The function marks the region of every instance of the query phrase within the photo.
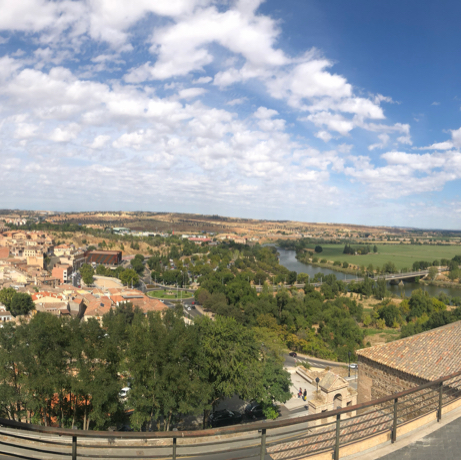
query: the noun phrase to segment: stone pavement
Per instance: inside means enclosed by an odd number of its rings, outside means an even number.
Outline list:
[[[435,459],[440,460],[456,460],[461,458],[461,418],[459,418],[417,441],[410,444],[390,454],[380,457],[380,460],[431,460]]]

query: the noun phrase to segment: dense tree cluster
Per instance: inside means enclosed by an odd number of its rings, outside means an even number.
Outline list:
[[[102,327],[94,318],[81,323],[78,319],[59,318],[45,313],[37,313],[30,322],[17,325],[8,322],[0,331],[0,417],[47,425],[58,422],[59,426],[89,429],[105,429],[123,422],[126,408],[132,409],[131,424],[135,429],[170,430],[184,415],[204,413],[204,424],[209,411],[222,399],[236,394],[246,400],[255,399],[268,408],[276,401],[284,402],[291,396],[289,390],[289,375],[283,369],[280,357],[280,345],[274,346],[270,339],[265,345],[259,337],[266,337],[264,328],[254,329],[245,327],[232,318],[219,317],[214,321],[204,317],[191,326],[184,325],[181,308],[167,311],[163,317],[159,313],[145,315],[128,304],[120,307],[104,316]],[[128,384],[131,388],[125,401],[119,397],[120,389]]]
[[[302,293],[296,289],[288,290],[280,286],[275,296],[268,281],[278,277],[271,274],[280,270],[274,248],[256,246],[250,249],[245,249],[234,255],[234,264],[229,268],[228,261],[233,259],[230,249],[220,248],[220,256],[224,262],[216,264],[216,271],[212,270],[200,277],[200,287],[195,294],[197,302],[220,316],[231,317],[241,324],[248,327],[258,327],[263,325],[280,338],[289,348],[323,358],[346,360],[349,353],[363,346],[363,334],[358,324],[362,316],[362,307],[354,300],[343,296],[346,286],[333,275],[321,275],[313,281],[323,279],[320,292],[307,283]],[[251,285],[251,280],[260,285],[260,276],[262,291],[259,296]],[[288,272],[287,282],[296,281],[296,273]],[[305,277],[300,277],[305,281],[309,280]]]
[[[13,288],[4,288],[0,290],[0,303],[4,305],[7,311],[10,311],[13,316],[24,315],[28,314],[31,310],[35,309],[34,303],[30,295],[26,293],[22,293],[18,292]]]

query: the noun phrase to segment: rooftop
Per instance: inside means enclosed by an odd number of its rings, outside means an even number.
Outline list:
[[[375,362],[425,380],[432,381],[461,370],[461,320],[447,325],[409,337],[392,342],[356,351],[359,358],[365,358]]]

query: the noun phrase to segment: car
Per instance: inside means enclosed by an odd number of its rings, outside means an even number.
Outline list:
[[[297,353],[295,352],[291,352],[290,351],[289,356],[296,358],[297,357]]]
[[[191,310],[191,306],[188,306],[187,309],[189,312]]]
[[[241,423],[242,419],[242,414],[236,411],[232,411],[226,409],[222,410],[216,411],[209,415],[209,421],[212,428],[220,427],[230,425]]]
[[[128,425],[122,425],[117,428],[117,431],[124,432],[130,432],[134,431],[132,427]]]
[[[195,305],[195,301],[191,301],[193,302],[190,304]]]
[[[129,387],[124,387],[124,389],[123,387],[119,393],[119,397],[122,398],[126,398],[130,389]]]
[[[358,369],[358,365],[355,363],[351,363],[350,366],[351,369]]]
[[[253,419],[260,418],[264,416],[263,412],[263,408],[262,405],[254,401],[253,401],[245,407],[245,415],[248,417]]]

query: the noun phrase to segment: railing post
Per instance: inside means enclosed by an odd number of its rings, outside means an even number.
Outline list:
[[[437,416],[437,422],[440,422],[442,417],[442,406],[443,388],[443,382],[440,383],[439,392],[439,400]]]
[[[77,436],[72,436],[72,460],[77,460]]]
[[[336,436],[334,454],[334,460],[339,460],[339,453],[340,433],[340,419],[341,415],[339,414],[337,414],[336,425]]]
[[[176,460],[176,454],[177,442],[177,438],[175,437],[173,437],[173,452],[172,459],[175,460]]]
[[[266,447],[265,448],[266,442],[266,429],[262,428],[261,442],[260,459],[263,460],[265,459]]]
[[[397,431],[397,427],[398,407],[398,398],[395,398],[394,401],[394,406],[393,425],[392,434],[391,438],[391,442],[394,443],[396,441]]]

